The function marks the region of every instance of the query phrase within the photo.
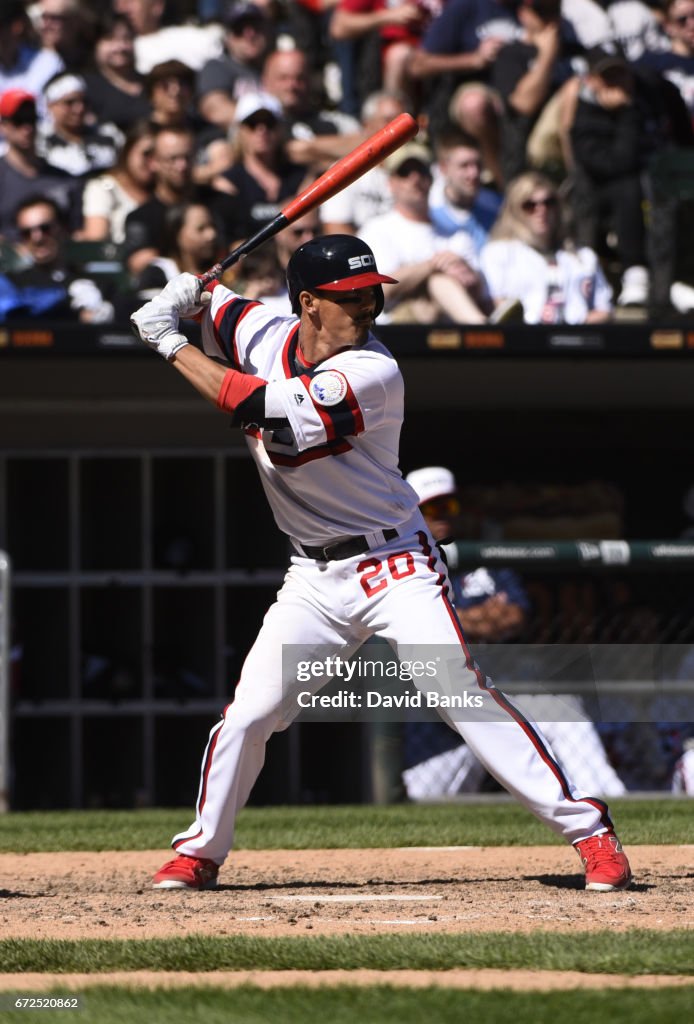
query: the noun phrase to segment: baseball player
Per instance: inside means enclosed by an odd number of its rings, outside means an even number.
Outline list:
[[[605,891],[627,888],[632,876],[604,802],[578,792],[553,759],[538,728],[522,715],[475,665],[449,598],[448,573],[417,505],[417,495],[401,476],[397,460],[404,402],[403,379],[394,357],[372,334],[372,324],[384,305],[382,284],[393,280],[379,273],[371,249],[356,236],[326,235],[301,244],[289,261],[286,274],[293,316],[281,316],[215,282],[204,295],[196,277],[183,273],[131,317],[141,338],[244,432],[278,525],[295,548],[284,582],[244,663],[234,698],[212,730],[204,755],[195,821],[171,842],[177,855],[154,875],[155,888],[209,889],[217,884],[218,871],[232,847],[236,815],[246,802],[263,764],[266,743],[272,732],[286,728],[300,710],[297,690],[316,692],[329,681],[322,675],[300,684],[283,650],[288,644],[349,659],[371,635],[385,636],[400,659],[418,645],[437,645],[448,692],[475,709],[461,722],[444,706],[439,713],[466,741],[483,764],[522,804],[577,848],[586,870],[586,888]],[[203,349],[190,344],[179,330],[179,317],[200,318]]]

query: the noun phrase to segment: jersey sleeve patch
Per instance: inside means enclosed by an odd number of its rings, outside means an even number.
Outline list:
[[[329,370],[317,373],[310,381],[308,390],[315,404],[324,407],[330,407],[335,406],[344,400],[348,392],[348,384],[344,374],[336,370]]]
[[[316,372],[313,376],[302,376],[315,410],[322,421],[328,441],[340,437],[355,436],[364,431],[364,419],[357,398],[345,374],[338,370],[331,369]]]

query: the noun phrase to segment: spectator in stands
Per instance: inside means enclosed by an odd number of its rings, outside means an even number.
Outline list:
[[[494,303],[516,299],[522,303],[525,323],[593,323],[610,320],[612,307],[612,290],[604,276],[596,253],[588,247],[575,247],[565,236],[559,194],[553,182],[540,172],[530,171],[517,177],[508,186],[499,217],[481,254],[481,267]]]
[[[332,10],[332,15],[328,24],[333,59],[339,71],[340,93],[338,104],[340,110],[354,117],[358,117],[366,98],[372,93],[384,88],[380,34],[378,28],[368,27],[370,19],[374,17],[375,0],[353,0],[338,0]],[[383,5],[382,17],[386,6],[397,12],[406,5],[398,3],[391,6]],[[412,10],[414,5],[408,4],[408,9]]]
[[[320,222],[320,210],[314,209],[296,220],[281,231],[275,237],[275,248],[278,260],[283,272],[285,271],[290,258],[294,251],[301,245],[322,234],[326,233]]]
[[[23,0],[4,0],[0,6],[0,95],[10,89],[22,89],[36,96],[40,95],[43,86],[49,78],[63,67],[63,59],[54,52],[40,49],[35,45],[31,33],[31,27]]]
[[[79,228],[81,217],[80,189],[76,180],[71,176],[50,166],[38,154],[36,148],[37,115],[35,97],[31,94],[21,89],[11,89],[0,95],[0,131],[5,138],[6,148],[0,159],[0,238],[14,238],[14,212],[19,203],[28,196],[40,193],[56,201],[67,217],[70,230]]]
[[[334,57],[330,32],[330,23],[337,0],[294,0],[286,8],[286,32],[291,38],[296,49],[307,55],[313,88],[318,88],[320,83],[325,84],[326,68]]]
[[[430,323],[447,320],[456,323],[484,323],[487,319],[483,308],[488,301],[477,269],[474,247],[469,237],[461,231],[448,238],[438,236],[429,216],[428,199],[432,180],[431,153],[418,143],[408,143],[386,158],[384,165],[389,175],[393,198],[393,209],[365,224],[359,234],[372,249],[381,273],[397,278],[397,283],[384,285],[386,317],[381,319]]]
[[[233,128],[236,102],[244,92],[259,90],[263,62],[272,45],[274,37],[274,26],[264,9],[247,0],[231,0],[224,8],[223,20],[225,29],[223,54],[208,61],[197,76],[198,109],[203,118],[208,122],[227,131]]]
[[[233,155],[226,135],[217,127],[208,125],[201,119],[194,104],[195,74],[191,68],[179,60],[170,60],[154,66],[145,77],[145,89],[151,107],[150,120],[155,127],[186,127],[196,134],[196,154],[193,175],[197,184],[208,184],[231,164]]]
[[[193,106],[193,100],[195,88],[195,73],[188,65],[179,60],[171,60],[154,65],[145,77],[145,92],[151,108],[149,118],[155,126],[185,126],[198,133],[202,126]]]
[[[146,301],[158,294],[170,279],[185,271],[200,276],[218,261],[221,255],[217,225],[206,207],[196,202],[190,202],[170,207],[165,213],[160,251],[161,255],[153,260],[135,279],[133,286],[141,301]]]
[[[319,109],[319,104],[312,93],[310,70],[307,57],[298,50],[276,50],[269,54],[264,65],[262,77],[263,90],[276,97],[281,103],[285,128],[287,155],[294,162],[312,166],[322,170],[330,163],[347,153],[365,137],[360,123],[343,114],[338,117],[337,112],[328,112]]]
[[[378,75],[383,88],[389,92],[407,95],[410,105],[414,107],[417,97],[409,94],[414,85],[408,71],[409,61],[413,51],[420,41],[426,28],[432,19],[440,14],[443,6],[441,0],[404,0],[391,4],[381,0],[338,0],[330,24],[330,34],[335,41],[343,44],[356,42],[374,35],[378,41],[378,49],[368,51],[378,62]]]
[[[96,21],[95,13],[92,6],[77,0],[38,0],[36,7],[36,28],[43,49],[58,56],[61,60],[65,69],[75,73],[81,72],[89,63],[93,50]]]
[[[561,20],[561,0],[521,0],[515,11],[521,26],[521,36],[501,48],[492,69],[490,81],[501,97],[503,104],[500,162],[504,181],[509,181],[528,167],[526,149],[531,132],[546,104],[556,91],[573,73],[569,58],[570,40],[566,38],[570,28]]]
[[[652,69],[670,81],[679,91],[693,120],[694,118],[694,0],[668,0],[665,4],[664,29],[670,39],[671,46],[669,50],[646,50],[642,55],[639,62],[640,67]]]
[[[432,222],[439,234],[449,237],[462,229],[471,237],[478,255],[489,238],[489,234],[498,216],[502,201],[500,193],[481,185],[482,159],[477,140],[454,125],[440,131],[433,141],[437,162],[437,172],[429,197],[429,210]]]
[[[150,122],[142,121],[133,124],[128,131],[112,170],[92,178],[86,183],[83,194],[83,225],[78,238],[88,241],[108,241],[121,245],[125,239],[125,222],[127,215],[151,197],[154,179],[152,160],[154,149],[154,135]]]
[[[48,316],[54,319],[77,320],[84,323],[103,323],[113,319],[113,306],[104,297],[94,282],[81,275],[78,269],[68,266],[64,247],[68,237],[64,216],[57,202],[40,195],[25,198],[14,212],[15,233],[18,240],[17,247],[25,265],[20,269],[8,272],[0,281],[0,303],[5,319]]]
[[[273,219],[279,213],[284,202],[310,183],[306,167],[289,161],[285,155],[282,131],[282,107],[274,96],[264,93],[246,93],[237,101],[235,116],[237,128],[233,143],[235,158],[231,167],[215,180],[215,185],[231,192],[236,198],[241,220],[237,225],[240,235],[248,237]]]
[[[135,122],[149,116],[150,104],[144,89],[144,77],[136,71],[134,59],[134,31],[128,18],[122,14],[107,14],[100,24],[95,43],[93,65],[83,74],[87,84],[90,107],[98,122],[115,124],[122,132]]]
[[[320,206],[320,213],[324,233],[358,233],[370,220],[392,208],[393,199],[388,175],[381,164],[377,164],[351,184]],[[402,95],[383,90],[372,93],[365,100],[361,113],[361,119],[366,136],[370,136],[406,110]]]
[[[279,261],[276,250],[270,245],[253,251],[242,262],[239,275],[234,281],[234,289],[246,298],[264,302],[280,316],[291,316],[291,310],[284,271]]]
[[[461,510],[454,476],[447,467],[429,466],[409,472],[407,479],[419,497],[421,510],[434,538],[448,560],[453,602],[467,641],[473,645],[473,652],[485,671],[484,655],[487,645],[517,644],[523,638],[532,604],[519,575],[510,569],[493,569],[482,566],[468,572],[453,572],[457,565],[457,550],[454,541]],[[551,694],[513,696],[514,703],[535,720],[559,762],[572,780],[583,792],[611,796],[624,795],[625,786],[610,764],[601,740],[579,697],[558,697]],[[402,777],[409,797],[415,800],[451,796],[484,788],[487,771],[451,729],[438,722],[409,722],[405,731],[406,769]],[[496,664],[489,674],[497,680],[520,678],[512,670],[523,661],[521,647],[508,648],[508,656],[494,658],[494,649],[486,651],[486,656]]]
[[[206,62],[222,53],[222,27],[217,22],[201,26],[193,21],[172,23],[170,5],[164,0],[112,0],[113,10],[128,17],[135,32],[135,62],[138,73],[145,75],[157,64],[169,60],[185,58],[186,63],[197,73]]]
[[[432,136],[436,134],[446,120],[451,119],[478,141],[486,174],[497,187],[504,186],[500,162],[500,101],[488,84],[493,64],[502,46],[519,36],[519,26],[512,3],[501,0],[485,0],[484,4],[471,0],[448,0],[439,16],[432,21],[409,61],[409,73],[415,78],[431,85],[426,103]]]
[[[588,73],[579,80],[569,131],[573,168],[572,204],[577,244],[602,251],[608,230],[616,234],[616,256],[621,268],[622,284],[617,303],[622,306],[643,306],[648,302],[649,282],[646,231],[643,212],[645,198],[644,173],[653,154],[673,145],[692,145],[694,141],[691,122],[682,98],[672,84],[661,78],[626,62],[621,55],[597,47],[587,55]]]
[[[87,86],[83,78],[68,71],[62,71],[49,80],[44,89],[44,95],[48,112],[48,120],[40,127],[37,142],[37,150],[50,166],[63,171],[75,177],[83,177],[113,167],[123,138],[122,133],[113,124],[96,124],[88,119]]]
[[[189,129],[180,127],[162,127],[155,132],[152,159],[154,177],[153,196],[126,216],[124,248],[129,272],[135,276],[155,258],[159,256],[165,213],[168,208],[186,202],[197,201],[208,205],[220,232],[221,245],[225,248],[238,236],[239,210],[237,201],[230,195],[206,185],[197,185],[192,177],[195,155],[195,137]]]

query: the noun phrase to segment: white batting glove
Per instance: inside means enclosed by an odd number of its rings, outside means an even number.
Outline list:
[[[211,301],[211,293],[202,291],[202,281],[194,275],[189,273],[182,273],[169,281],[156,300],[168,305],[182,317],[192,317],[199,313]]]
[[[179,321],[178,312],[171,308],[170,304],[162,304],[160,296],[140,308],[131,315],[130,322],[135,333],[155,351],[169,361],[173,359],[176,353],[183,347],[189,344],[187,338],[178,331]]]
[[[94,282],[89,279],[74,279],[68,286],[68,292],[70,299],[70,305],[71,309],[76,310],[90,309],[99,306],[103,301],[103,297],[100,291]]]

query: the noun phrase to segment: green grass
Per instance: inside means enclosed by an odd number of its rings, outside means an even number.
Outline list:
[[[247,986],[232,990],[210,989],[153,990],[149,991],[103,987],[88,989],[79,995],[82,1011],[12,1011],[22,1024],[45,1024],[47,1018],[84,1024],[129,1024],[146,1020],[148,1024],[189,1024],[194,1020],[208,1024],[299,1024],[322,1019],[337,1024],[419,1024],[422,1020],[443,1024],[458,1024],[462,1021],[476,1021],[480,1024],[555,1024],[559,1020],[570,1020],[572,1024],[654,1024],[681,1024],[694,1014],[694,988],[649,990],[574,991],[545,993],[485,992],[438,989],[419,990],[382,986],[367,988],[344,987],[316,990],[299,987],[263,991]],[[11,1005],[5,995],[0,1006]]]
[[[397,970],[402,968],[432,970],[481,967],[568,970],[594,973],[691,975],[694,983],[694,932],[684,929],[662,932],[636,929],[630,932],[554,933],[512,934],[484,932],[473,934],[426,934],[352,935],[315,938],[303,936],[276,938],[249,936],[219,937],[192,935],[168,939],[108,940],[89,939],[80,941],[13,939],[0,940],[0,963],[4,972],[93,973],[121,970],[209,971],[214,970],[303,970],[356,969]]]
[[[435,805],[347,806],[319,806],[248,808],[239,816],[237,849],[311,849],[465,845],[491,846],[556,844],[561,841],[515,802],[469,803]],[[172,835],[188,827],[192,819],[191,808],[129,811],[79,811],[13,812],[0,816],[0,852],[166,849]],[[694,843],[690,801],[629,799],[611,802],[610,809],[624,844]]]

